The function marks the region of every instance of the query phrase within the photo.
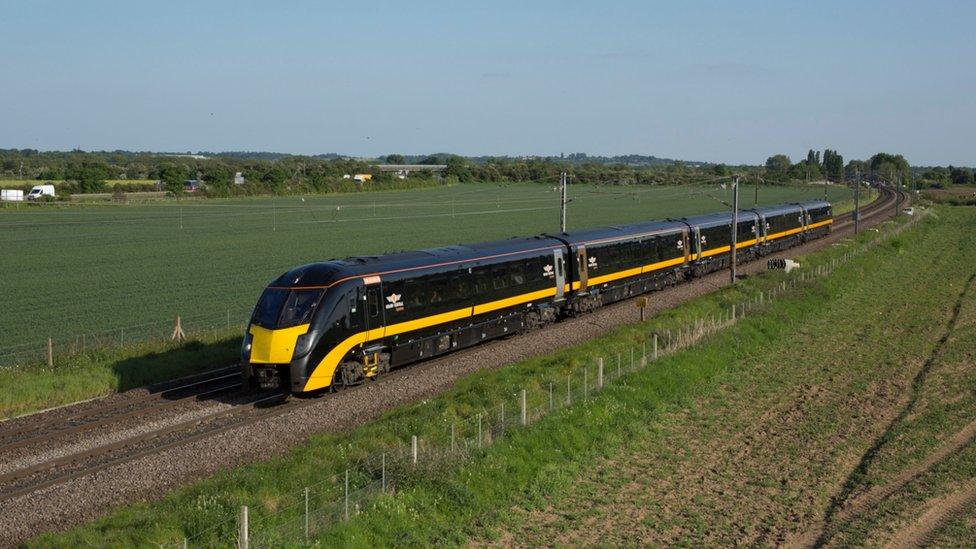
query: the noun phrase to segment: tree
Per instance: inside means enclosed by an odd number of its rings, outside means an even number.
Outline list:
[[[829,149],[825,149],[823,153],[823,170],[825,177],[829,180],[840,182],[844,179],[845,172],[844,168],[843,157],[834,150]]]
[[[444,172],[444,176],[456,176],[460,182],[467,182],[473,179],[472,175],[465,158],[458,156],[450,156],[446,162],[446,168]]]
[[[724,164],[717,164],[712,167],[712,171],[714,175],[719,176],[727,176],[731,174],[731,170]]]
[[[390,154],[385,159],[388,164],[404,164],[405,160],[403,156],[399,154]]]
[[[233,182],[234,173],[224,164],[213,163],[207,165],[203,172],[202,179],[209,185],[216,188],[227,188],[231,186]]]
[[[171,164],[165,164],[159,168],[159,178],[166,190],[176,195],[180,195],[185,191],[184,182],[187,178],[187,172],[185,167],[181,165]]]
[[[768,173],[771,177],[780,178],[787,176],[792,164],[790,158],[784,154],[777,154],[767,159],[765,166]]]
[[[845,170],[845,177],[850,180],[856,179],[859,173],[863,177],[869,173],[869,165],[866,161],[856,160],[852,160],[847,163]]]
[[[952,183],[956,185],[972,185],[974,182],[974,176],[973,171],[967,168],[958,168],[950,166],[949,169],[949,175]]]
[[[105,163],[96,161],[83,161],[82,163],[74,165],[69,168],[67,173],[68,179],[76,181],[78,186],[78,190],[82,193],[93,193],[98,192],[104,188],[104,180],[108,178],[109,171],[108,167]]]

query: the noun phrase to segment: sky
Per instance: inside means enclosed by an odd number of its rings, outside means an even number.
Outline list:
[[[836,148],[846,158],[865,158],[878,151],[904,154],[913,165],[976,165],[973,136],[976,123],[976,1],[759,1],[407,2],[86,1],[0,0],[0,148],[184,151],[262,150],[300,154],[337,153],[360,156],[446,152],[468,155],[644,154],[688,160],[756,164],[779,152],[798,160],[810,149]]]

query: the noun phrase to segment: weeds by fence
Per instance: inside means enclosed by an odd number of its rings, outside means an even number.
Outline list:
[[[309,484],[271,505],[263,504],[251,505],[221,517],[201,515],[201,524],[184,524],[185,538],[166,541],[161,547],[215,546],[266,547],[304,544],[331,527],[355,517],[380,495],[394,496],[398,485],[463,463],[517,430],[528,428],[552,412],[571,408],[609,387],[624,385],[630,374],[651,366],[664,357],[680,352],[766,308],[795,289],[828,276],[837,268],[919,222],[923,214],[866,242],[844,241],[845,251],[823,263],[791,273],[775,287],[759,291],[749,299],[735,303],[720,313],[700,317],[671,328],[658,328],[645,334],[639,344],[607,356],[590,357],[585,364],[562,377],[544,377],[525,384],[525,388],[504,395],[492,405],[461,418],[445,418],[443,429],[425,436],[412,435],[388,446],[369,449],[365,457],[349,463],[344,472]]]

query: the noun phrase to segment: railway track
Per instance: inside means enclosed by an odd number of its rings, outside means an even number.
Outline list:
[[[237,365],[219,369],[191,381],[179,383],[174,386],[116,401],[85,407],[66,417],[47,417],[37,421],[31,421],[29,416],[11,420],[12,425],[0,431],[0,449],[5,452],[30,445],[45,442],[59,437],[107,426],[122,420],[156,413],[183,404],[189,400],[206,398],[238,389],[241,385]]]
[[[134,436],[22,467],[0,475],[0,503],[18,497],[126,462],[182,445],[251,423],[258,422],[315,403],[317,399],[288,399],[285,393],[260,393],[246,397],[244,401],[202,416],[184,420]],[[162,411],[194,399],[203,399],[223,393],[231,393],[240,388],[239,376],[234,366],[200,378],[136,398],[94,406],[66,417],[41,417],[37,422],[23,417],[5,430],[0,430],[0,448],[3,452],[51,442],[68,435],[79,434],[109,426],[125,419],[156,416]],[[907,197],[900,191],[882,188],[879,198],[861,209],[861,222],[898,212]],[[853,223],[852,212],[836,218],[834,232],[848,229]]]

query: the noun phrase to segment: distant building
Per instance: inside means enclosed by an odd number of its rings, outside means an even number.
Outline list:
[[[237,185],[242,185],[245,183],[245,179],[242,173],[243,172],[236,172],[234,178],[234,184]]]
[[[190,179],[184,181],[184,190],[188,192],[193,192],[199,189],[204,187],[204,183],[197,179]]]
[[[411,171],[429,171],[433,172],[445,170],[447,165],[407,164],[380,164],[374,166],[382,172],[393,172],[398,178],[403,179],[407,177]]]

